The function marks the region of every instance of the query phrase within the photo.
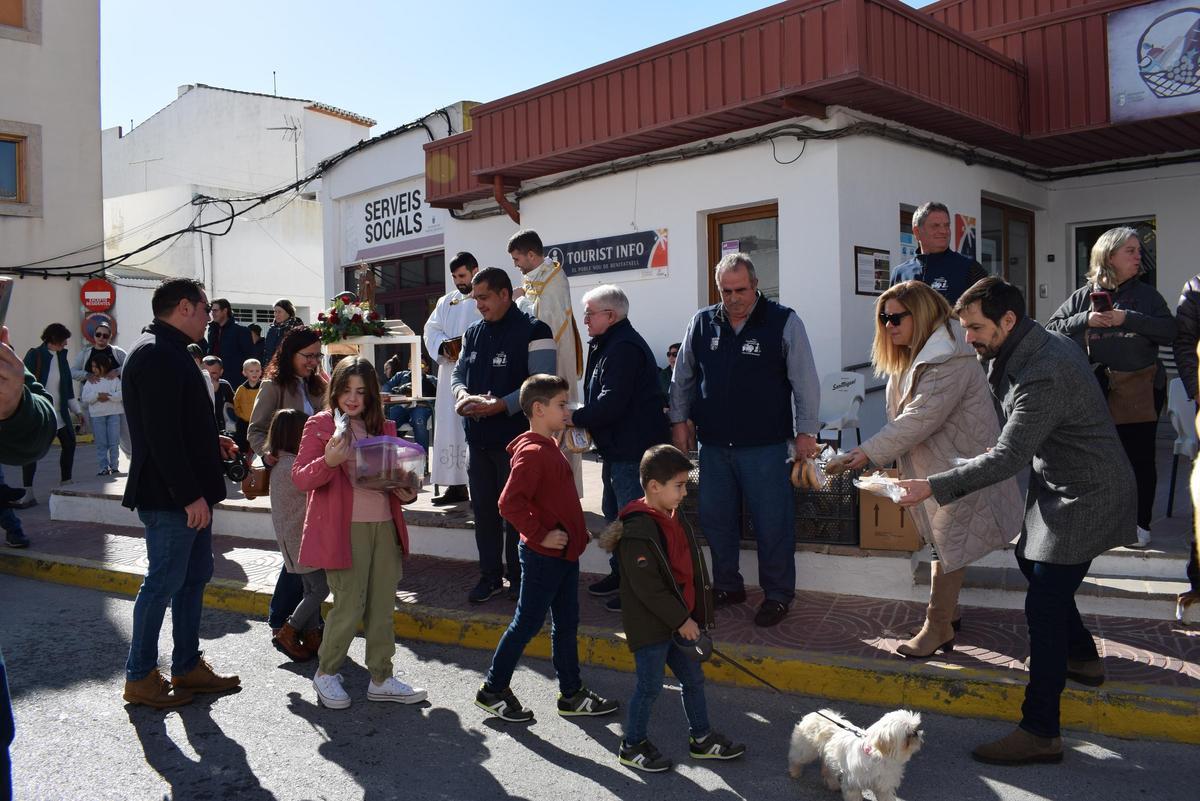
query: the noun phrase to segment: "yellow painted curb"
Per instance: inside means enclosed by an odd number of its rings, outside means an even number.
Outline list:
[[[925,664],[884,664],[871,660],[749,646],[723,646],[723,650],[784,692],[889,707],[901,706],[960,717],[1015,720],[1023,698],[1024,682],[1002,672]],[[1200,690],[1109,683],[1103,689],[1081,690],[1068,686],[1061,697],[1062,727],[1133,739],[1166,740],[1200,745]],[[395,612],[394,629],[400,640],[416,640],[492,651],[510,622],[510,617],[403,604]],[[89,560],[29,553],[0,553],[0,573],[135,596],[143,576]],[[624,641],[611,630],[581,626],[578,634],[581,663],[633,673],[634,660]],[[206,589],[205,606],[251,615],[266,615],[270,594],[227,580],[213,580]],[[731,685],[762,689],[762,685],[715,656],[704,671],[709,680]],[[531,657],[550,658],[550,637],[541,632],[525,650]]]

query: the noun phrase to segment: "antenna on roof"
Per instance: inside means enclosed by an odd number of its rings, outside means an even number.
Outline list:
[[[274,70],[272,71],[273,89],[273,96],[278,94],[277,90],[276,71]]]
[[[289,115],[284,115],[285,125],[278,127],[269,127],[265,130],[279,131],[283,131],[283,140],[293,142],[296,174],[296,180],[299,180],[298,142],[302,135],[302,127],[300,118]]]

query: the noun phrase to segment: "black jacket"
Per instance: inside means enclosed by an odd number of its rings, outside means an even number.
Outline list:
[[[660,389],[657,364],[649,346],[628,320],[624,319],[614,324],[605,333],[591,340],[585,373],[584,406],[572,414],[574,424],[588,430],[598,451],[606,461],[640,461],[647,448],[669,441],[669,430],[664,408],[667,402]]]
[[[1197,354],[1197,347],[1200,343],[1200,274],[1191,278],[1183,288],[1176,311],[1177,332],[1173,345],[1178,373],[1190,399],[1197,400],[1198,382],[1198,369],[1200,369],[1200,359]]]
[[[206,338],[206,348],[208,355],[218,356],[221,360],[225,376],[232,386],[239,386],[245,379],[241,369],[245,360],[254,357],[253,341],[249,329],[230,318],[223,327],[214,322],[209,323]]]
[[[122,368],[122,392],[132,449],[132,459],[123,502],[125,506],[142,510],[175,511],[202,497],[212,506],[226,498],[226,491],[213,407],[205,383],[206,378],[185,348],[193,342],[183,332],[160,320],[155,320],[135,342]]]

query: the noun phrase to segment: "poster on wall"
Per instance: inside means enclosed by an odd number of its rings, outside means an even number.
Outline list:
[[[348,265],[443,247],[443,220],[446,210],[433,208],[425,202],[424,178],[420,178],[393,184],[339,201],[342,223],[342,265]]]
[[[656,276],[667,274],[668,262],[668,232],[666,228],[552,245],[544,249],[547,258],[560,264],[569,277],[584,276],[623,271],[640,270]]]
[[[1111,121],[1117,123],[1200,111],[1200,0],[1161,0],[1157,2],[1116,11],[1108,15],[1108,53]]]
[[[854,246],[854,261],[856,281],[854,292],[858,295],[879,296],[890,287],[891,274],[890,251],[859,246]]]
[[[900,235],[900,245],[899,250],[901,263],[905,262],[916,256],[917,244],[914,235],[910,232],[902,232]]]
[[[976,252],[976,217],[955,213],[955,227],[954,250],[964,256],[975,260]]]

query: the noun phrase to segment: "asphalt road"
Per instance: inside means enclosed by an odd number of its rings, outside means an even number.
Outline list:
[[[471,703],[490,656],[479,651],[421,643],[402,644],[396,662],[410,682],[429,688],[430,702],[414,707],[366,702],[362,639],[357,639],[343,673],[355,704],[346,711],[318,708],[310,681],[312,665],[294,666],[269,647],[266,623],[229,613],[207,611],[202,632],[205,651],[219,669],[237,671],[245,689],[165,713],[125,705],[120,697],[132,608],[130,598],[0,575],[0,640],[7,660],[17,722],[17,738],[13,748],[15,796],[18,801],[128,799],[406,799],[697,799],[835,799],[812,768],[797,782],[786,774],[787,739],[798,716],[824,704],[814,699],[709,684],[709,708],[715,726],[749,746],[745,760],[713,766],[686,758],[686,728],[676,687],[668,687],[656,707],[650,735],[664,753],[683,762],[673,774],[637,775],[615,762],[622,715],[570,723],[554,714],[556,687],[548,661],[528,659],[512,681],[519,698],[538,713],[538,721],[527,728],[487,719]],[[1070,737],[1063,765],[1008,769],[978,765],[968,758],[971,745],[1006,734],[1011,724],[925,715],[926,745],[910,765],[900,796],[905,799],[1014,800],[1050,799],[1192,801],[1200,797],[1199,747],[1088,736]],[[632,675],[585,667],[585,681],[600,693],[627,701]],[[832,706],[865,725],[887,710],[838,702]],[[168,624],[160,647],[165,659],[170,649]]]

